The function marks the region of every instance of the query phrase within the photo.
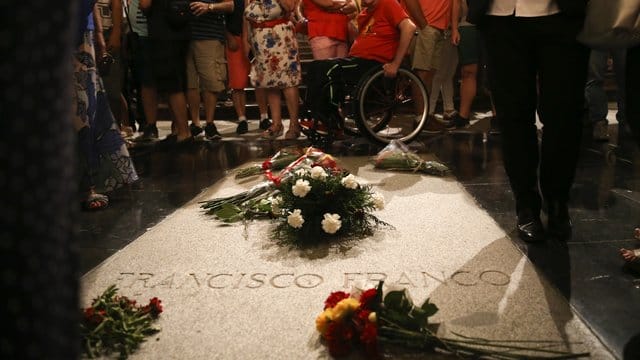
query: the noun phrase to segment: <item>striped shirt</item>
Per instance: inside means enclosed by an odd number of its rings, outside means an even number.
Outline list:
[[[217,12],[209,12],[200,16],[194,16],[191,20],[191,40],[203,40],[212,39],[219,40],[224,42],[225,38],[225,14]],[[201,0],[206,3],[216,3],[220,1],[208,0]]]
[[[140,36],[144,37],[148,37],[148,30],[147,19],[139,7],[139,0],[131,0],[129,6],[128,12],[131,19],[129,19],[131,26],[132,30]]]

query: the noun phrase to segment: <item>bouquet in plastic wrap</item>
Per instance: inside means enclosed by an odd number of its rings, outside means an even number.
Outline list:
[[[375,168],[398,171],[408,171],[419,172],[432,175],[443,176],[450,171],[448,167],[441,163],[436,161],[426,161],[409,149],[406,145],[399,141],[393,140],[372,159]]]

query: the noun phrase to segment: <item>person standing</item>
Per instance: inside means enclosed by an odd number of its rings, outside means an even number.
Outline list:
[[[254,56],[250,74],[251,83],[256,88],[265,88],[273,122],[260,136],[265,139],[274,139],[283,134],[283,127],[281,109],[281,92],[284,93],[290,119],[289,129],[285,135],[285,139],[297,139],[300,135],[300,126],[298,122],[299,102],[299,91],[298,87],[301,81],[301,68],[298,53],[298,46],[293,24],[290,19],[290,14],[295,10],[296,0],[251,0],[245,10],[245,16],[249,24],[249,44]]]
[[[347,56],[348,52],[348,46],[347,42],[348,34],[348,22],[350,21],[344,10],[347,1],[343,0],[302,0],[304,16],[307,20],[308,37],[314,60],[320,60],[332,58],[341,58]],[[353,6],[354,12],[357,8]]]
[[[150,53],[153,60],[152,72],[158,93],[168,93],[169,104],[173,117],[172,134],[167,137],[168,141],[180,144],[187,144],[193,140],[188,124],[187,102],[185,94],[186,88],[186,55],[189,43],[189,26],[185,19],[177,18],[169,6],[169,0],[139,0],[139,6],[147,16],[150,44]],[[184,8],[184,12],[189,10]]]
[[[589,58],[588,79],[586,84],[585,93],[588,110],[588,117],[589,121],[592,126],[592,134],[593,140],[600,141],[608,141],[609,139],[607,114],[608,116],[608,100],[607,95],[604,89],[604,80],[608,65],[609,56],[611,56],[615,77],[616,84],[617,106],[618,107],[616,117],[618,122],[624,122],[625,102],[625,84],[626,50],[625,48],[604,50],[596,49],[592,50]]]
[[[587,73],[588,49],[577,42],[576,37],[584,22],[585,0],[469,0],[470,18],[480,22],[479,30],[483,33],[487,49],[492,92],[497,116],[502,128],[501,134],[504,164],[516,202],[517,232],[520,238],[528,242],[536,242],[545,240],[545,231],[539,216],[544,203],[548,218],[547,234],[563,241],[571,237],[572,225],[568,209],[569,195],[575,174],[582,132],[582,117],[584,109],[584,89]],[[539,145],[536,124],[536,111],[543,125],[541,142]]]
[[[232,13],[235,3],[231,0],[226,0],[219,2],[211,0],[190,2],[190,7],[194,15],[190,25],[191,37],[187,54],[187,99],[192,122],[190,129],[193,136],[199,135],[202,131],[200,124],[200,107],[201,99],[204,100],[205,119],[206,123],[204,130],[207,139],[219,139],[220,135],[214,123],[214,118],[218,95],[226,88],[227,73],[225,55],[225,13]]]
[[[452,0],[403,0],[404,5],[410,17],[417,27],[417,35],[413,43],[410,51],[411,55],[411,67],[421,79],[429,92],[431,92],[433,85],[433,78],[439,66],[444,42],[444,31],[450,26],[452,15]]]

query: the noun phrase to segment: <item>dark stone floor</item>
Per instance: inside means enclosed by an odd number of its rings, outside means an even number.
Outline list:
[[[572,195],[571,212],[574,223],[574,237],[566,243],[551,241],[535,246],[524,244],[515,235],[514,201],[502,165],[499,135],[488,131],[489,125],[478,124],[469,130],[440,135],[422,136],[410,146],[420,153],[430,152],[449,165],[460,182],[513,238],[515,243],[570,302],[569,303],[619,359],[640,359],[637,352],[640,340],[640,277],[624,267],[617,250],[622,247],[640,247],[640,242],[633,239],[632,230],[640,221],[640,152],[627,134],[615,125],[609,126],[613,136],[609,143],[596,143],[586,134]],[[125,246],[210,185],[225,176],[225,171],[249,160],[262,160],[290,142],[253,140],[249,138],[244,140],[199,141],[186,147],[175,148],[156,145],[138,146],[131,149],[135,164],[142,179],[142,188],[117,190],[112,196],[110,206],[103,211],[81,214],[79,247],[81,270],[85,273]],[[380,149],[361,139],[349,139],[335,144],[329,152],[336,156],[374,154]]]

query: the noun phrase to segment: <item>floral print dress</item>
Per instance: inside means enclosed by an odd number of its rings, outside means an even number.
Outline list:
[[[251,68],[250,79],[253,86],[259,88],[285,88],[297,86],[301,83],[301,70],[298,53],[298,46],[293,25],[290,21],[278,24],[272,27],[257,27],[250,24],[288,18],[289,14],[277,0],[251,0],[245,11],[245,16],[250,23],[249,40],[254,57]]]

